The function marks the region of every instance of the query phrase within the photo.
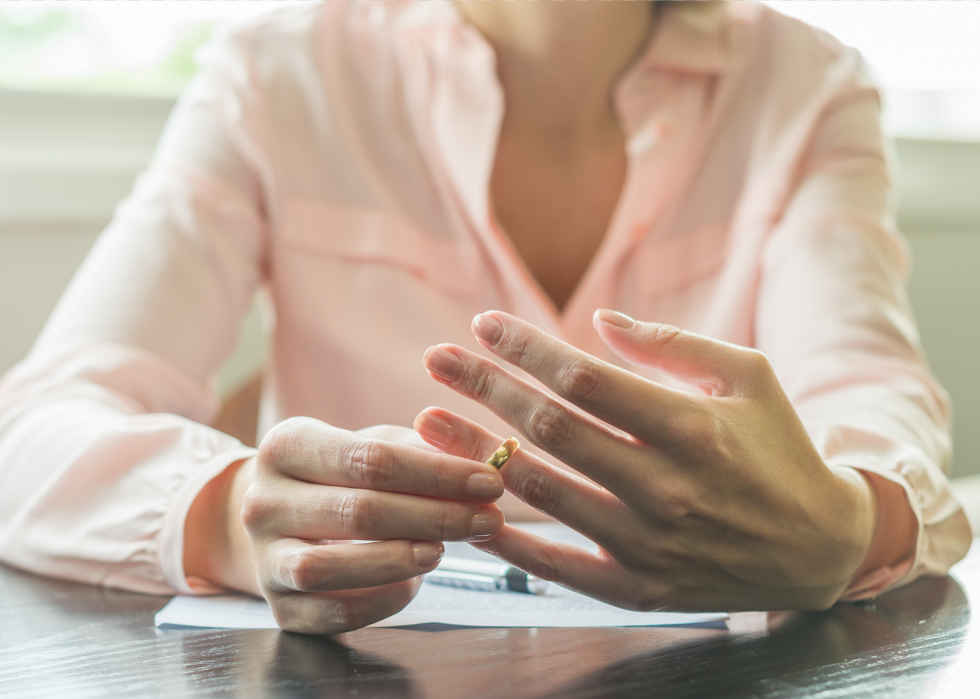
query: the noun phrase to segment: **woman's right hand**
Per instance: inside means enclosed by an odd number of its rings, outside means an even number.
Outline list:
[[[441,541],[476,541],[489,539],[504,527],[503,513],[492,503],[504,493],[503,480],[495,469],[479,462],[426,450],[400,441],[388,441],[336,428],[311,418],[292,418],[274,427],[262,441],[257,457],[243,465],[226,486],[228,528],[233,530],[236,511],[239,531],[229,531],[227,538],[226,570],[241,569],[243,559],[251,556],[257,590],[238,572],[235,587],[261,593],[268,601],[281,629],[305,633],[337,633],[356,629],[389,616],[404,608],[417,594],[422,575],[434,569],[445,551]],[[225,585],[213,574],[203,576]],[[349,540],[367,540],[371,543],[353,543]]]

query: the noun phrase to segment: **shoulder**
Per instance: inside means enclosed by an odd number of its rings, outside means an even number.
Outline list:
[[[274,69],[282,69],[299,59],[310,61],[321,60],[338,50],[355,51],[369,48],[369,44],[387,43],[402,28],[421,23],[430,25],[436,16],[444,19],[447,11],[428,7],[428,3],[407,2],[395,3],[365,2],[314,2],[274,9],[251,18],[222,27],[202,54],[205,63],[231,55],[237,60],[247,59]],[[323,52],[324,46],[328,46],[331,51]]]
[[[752,31],[756,44],[752,69],[764,73],[769,81],[771,90],[784,98],[805,99],[821,95],[828,96],[836,91],[850,87],[870,88],[871,83],[866,74],[860,52],[844,44],[827,32],[785,15],[768,6],[755,5]]]
[[[759,3],[713,0],[709,2],[682,2],[664,3],[661,28],[646,59],[652,66],[682,73],[725,76],[734,79],[756,99],[775,100],[791,108],[796,103],[809,101],[823,93],[848,83],[870,84],[864,75],[860,54],[825,32]]]
[[[758,151],[791,160],[804,153],[857,145],[878,152],[882,150],[880,122],[880,95],[867,75],[860,53],[824,31],[758,3],[727,3],[726,35],[731,46],[730,91],[732,98],[728,115],[735,120],[742,137],[752,134]]]
[[[332,92],[347,92],[353,82],[361,87],[390,79],[397,74],[397,37],[407,27],[432,24],[435,17],[446,15],[446,9],[428,7],[444,3],[314,2],[275,9],[244,21],[221,28],[200,55],[203,72],[219,75],[224,82],[231,82],[245,94],[261,95],[262,99],[294,101],[304,104],[317,104]]]
[[[221,26],[197,57],[204,72],[217,72],[250,83],[254,88],[256,81],[265,82],[281,77],[282,73],[294,70],[297,62],[311,60],[313,56],[310,48],[325,13],[322,3],[312,3],[308,5],[286,7],[269,11],[243,21]]]

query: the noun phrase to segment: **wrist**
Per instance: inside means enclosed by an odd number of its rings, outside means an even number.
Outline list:
[[[851,467],[832,467],[838,478],[850,491],[852,497],[851,514],[853,550],[858,552],[857,558],[841,557],[846,561],[843,594],[868,576],[879,571],[888,579],[892,578],[890,571],[911,555],[914,550],[918,529],[916,517],[903,488],[899,485],[875,473]]]
[[[837,559],[840,565],[837,574],[839,594],[843,594],[852,581],[860,575],[877,535],[879,519],[879,509],[877,497],[871,484],[854,468],[842,466],[830,466],[839,487],[834,499],[834,506],[831,514],[841,528],[832,532],[834,539],[839,542]]]
[[[851,579],[852,583],[877,570],[894,568],[911,556],[914,551],[918,532],[918,522],[904,489],[898,484],[873,472],[854,469],[866,482],[875,502],[877,515],[875,533],[862,562]]]
[[[257,580],[255,559],[250,540],[241,519],[242,502],[246,491],[253,480],[255,457],[233,463],[209,482],[199,493],[188,512],[184,530],[184,568],[186,577],[198,577],[218,586],[260,595]]]

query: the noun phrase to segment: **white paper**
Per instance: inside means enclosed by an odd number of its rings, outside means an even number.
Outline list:
[[[433,623],[477,627],[557,627],[574,628],[675,625],[694,624],[724,620],[729,615],[722,613],[689,614],[656,612],[633,612],[608,605],[552,584],[543,596],[503,591],[477,591],[424,583],[415,599],[400,612],[371,626],[376,627],[394,627]],[[248,596],[230,595],[211,597],[176,596],[155,617],[155,626],[167,625],[224,628],[274,629],[278,627],[266,602]],[[546,538],[595,551],[594,544],[561,524],[522,524],[525,529]],[[497,560],[465,544],[447,543],[447,556]]]
[[[225,595],[202,597],[180,596],[175,597],[155,615],[154,622],[156,627],[167,626],[181,626],[244,629],[275,629],[279,628],[269,606],[265,600],[245,595]]]

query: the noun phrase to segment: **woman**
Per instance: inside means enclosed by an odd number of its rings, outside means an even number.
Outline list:
[[[223,40],[177,108],[153,163],[86,261],[27,360],[0,387],[0,464],[5,482],[0,550],[3,560],[37,572],[150,592],[244,590],[267,597],[283,629],[317,633],[357,628],[403,608],[442,555],[444,540],[470,540],[541,575],[611,602],[640,609],[814,609],[875,594],[925,573],[942,573],[965,553],[972,535],[944,474],[949,457],[947,400],[926,369],[901,284],[905,250],[892,229],[876,94],[862,75],[856,55],[821,33],[756,5],[619,3],[347,4],[287,9],[240,28]],[[257,452],[205,426],[217,410],[211,378],[234,342],[237,323],[259,284],[269,289],[277,316]],[[548,544],[504,525],[503,507],[514,517],[529,512],[504,493],[504,485],[534,508],[578,528],[602,546],[597,557]],[[499,474],[482,463],[512,427],[532,440]],[[487,360],[495,355],[541,381],[532,385]]]

